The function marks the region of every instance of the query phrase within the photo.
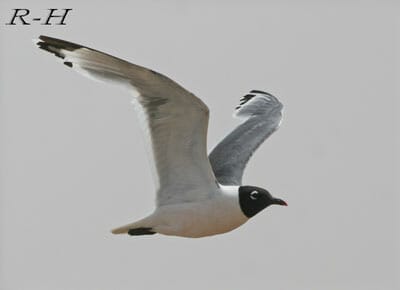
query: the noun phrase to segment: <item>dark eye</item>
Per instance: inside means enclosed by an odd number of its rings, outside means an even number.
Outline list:
[[[255,190],[250,193],[250,198],[253,200],[257,200],[259,193],[259,192]]]

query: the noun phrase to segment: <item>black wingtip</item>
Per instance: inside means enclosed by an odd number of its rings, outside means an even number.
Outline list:
[[[263,94],[271,96],[271,94],[260,90],[251,90],[250,93],[259,94]]]
[[[37,44],[39,48],[46,51],[51,53],[60,58],[64,59],[66,57],[62,54],[61,54],[59,50],[44,42],[38,42]]]
[[[254,94],[248,94],[244,96],[240,99],[240,104],[238,105],[244,105],[246,103],[254,97],[257,95]]]
[[[267,96],[270,98],[274,99],[276,98],[272,95],[266,92],[259,90],[251,90],[250,93],[249,93],[242,97],[239,101],[239,105],[240,106],[236,107],[236,111],[237,110],[242,106],[258,95],[262,95]]]
[[[59,49],[63,49],[65,50],[72,51],[83,47],[83,46],[70,42],[63,40],[47,36],[43,35],[39,35],[39,40],[46,44]],[[38,44],[39,45],[41,42],[38,43]]]
[[[62,50],[71,51],[73,51],[77,49],[82,48],[82,46],[77,44],[66,41],[59,39],[46,36],[42,35],[40,35],[38,41],[37,39],[36,45],[41,49],[51,53],[64,60],[65,56],[62,52]],[[69,67],[69,64],[65,64],[68,65]]]

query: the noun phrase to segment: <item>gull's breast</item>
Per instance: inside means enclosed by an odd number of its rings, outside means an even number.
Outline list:
[[[214,235],[228,232],[238,227],[249,219],[241,212],[237,196],[230,196],[220,195],[203,201],[161,206],[154,212],[154,229],[161,234],[195,238]]]

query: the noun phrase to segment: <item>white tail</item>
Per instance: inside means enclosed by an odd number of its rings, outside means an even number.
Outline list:
[[[125,234],[129,232],[129,230],[133,229],[142,228],[152,228],[153,225],[151,221],[152,219],[152,215],[149,216],[135,222],[124,225],[120,227],[115,228],[110,231],[114,234]]]
[[[133,223],[132,223],[116,228],[112,229],[111,233],[112,232],[114,234],[124,234],[128,233],[129,230],[133,228],[137,227],[137,223],[135,222]]]

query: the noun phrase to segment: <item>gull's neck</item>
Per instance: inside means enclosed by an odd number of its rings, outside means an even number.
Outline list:
[[[234,196],[238,196],[239,188],[239,186],[233,185],[223,185],[219,184],[220,190],[221,191],[223,195]]]

